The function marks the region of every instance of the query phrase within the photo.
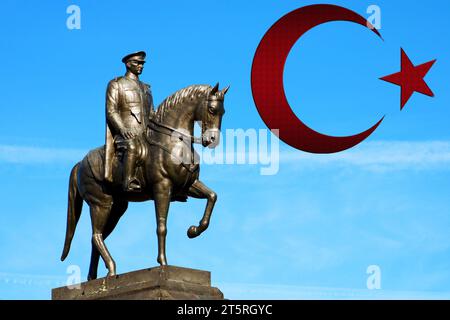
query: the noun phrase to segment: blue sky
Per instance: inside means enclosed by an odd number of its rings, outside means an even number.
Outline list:
[[[306,298],[342,299],[365,298],[450,298],[450,128],[450,96],[446,77],[450,71],[447,19],[450,3],[445,0],[434,0],[418,4],[407,1],[349,1],[329,2],[347,7],[365,16],[368,5],[377,4],[381,10],[383,42],[361,26],[343,22],[329,23],[310,31],[294,46],[287,60],[285,72],[285,91],[293,110],[306,124],[323,133],[335,135],[347,135],[365,130],[385,114],[385,120],[367,140],[352,149],[334,155],[312,155],[293,149],[280,141],[280,166],[277,175],[262,176],[258,165],[203,165],[201,177],[219,196],[210,227],[201,237],[191,240],[185,236],[187,227],[199,220],[204,208],[204,201],[191,200],[186,204],[172,204],[169,216],[167,253],[169,264],[211,271],[213,284],[222,289],[227,298],[301,299]],[[68,176],[71,168],[89,150],[104,143],[104,98],[107,81],[123,73],[122,56],[136,50],[147,50],[149,59],[141,79],[150,84],[157,104],[174,91],[193,83],[232,85],[226,99],[223,129],[266,129],[253,103],[250,85],[251,64],[257,45],[268,28],[283,15],[312,1],[198,1],[194,2],[50,1],[6,1],[0,5],[0,56],[2,61],[0,137],[0,213],[0,299],[49,299],[51,288],[65,282],[67,266],[79,265],[85,280],[90,256],[90,218],[85,205],[69,257],[64,263],[59,261],[65,233]],[[121,273],[156,266],[156,239],[153,203],[132,204],[107,243]],[[415,65],[438,59],[425,79],[435,94],[434,99],[415,93],[402,112],[399,107],[400,88],[377,79],[400,70],[400,46],[404,49]],[[81,30],[68,30],[66,7],[77,4],[81,10]],[[375,264],[381,268],[381,290],[368,290],[366,268]],[[101,265],[99,275],[106,275],[106,269]]]

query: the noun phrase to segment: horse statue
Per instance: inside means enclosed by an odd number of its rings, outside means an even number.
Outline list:
[[[92,150],[71,169],[68,194],[67,228],[63,252],[61,258],[62,262],[67,257],[79,218],[82,210],[83,200],[89,205],[92,225],[92,249],[88,276],[88,280],[96,279],[100,255],[108,271],[107,276],[116,276],[116,265],[105,243],[106,239],[114,229],[121,217],[127,209],[128,203],[154,200],[157,220],[158,253],[157,262],[162,266],[167,265],[166,251],[167,217],[171,201],[186,201],[188,197],[208,200],[199,225],[189,227],[187,233],[189,238],[197,237],[208,228],[213,208],[217,198],[216,193],[199,180],[199,168],[198,155],[193,147],[193,143],[201,143],[204,147],[215,148],[219,142],[222,117],[224,113],[224,98],[229,87],[219,90],[219,84],[213,87],[208,85],[192,85],[178,91],[164,100],[151,118],[147,129],[141,138],[143,147],[139,152],[138,176],[143,183],[141,192],[126,192],[122,190],[120,180],[121,169],[120,154],[114,159],[114,178],[113,184],[104,180],[104,164],[105,152],[103,147]],[[201,122],[202,137],[194,137],[194,122]]]

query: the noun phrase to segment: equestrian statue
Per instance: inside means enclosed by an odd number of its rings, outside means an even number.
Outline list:
[[[107,276],[116,276],[116,265],[105,243],[106,238],[110,235],[127,209],[129,202],[154,201],[156,211],[158,248],[157,262],[162,266],[167,265],[166,248],[167,220],[170,202],[175,201],[185,202],[190,197],[207,200],[206,207],[199,223],[188,228],[187,233],[189,238],[197,237],[208,228],[211,216],[217,197],[216,193],[199,180],[199,156],[193,148],[194,143],[201,143],[203,147],[215,148],[219,143],[222,118],[224,111],[224,98],[229,86],[219,91],[219,85],[191,85],[176,92],[168,97],[154,110],[153,101],[150,86],[140,81],[139,76],[143,70],[146,56],[145,52],[141,51],[126,55],[122,60],[126,67],[126,74],[109,82],[106,94],[106,145],[92,150],[71,169],[69,184],[66,237],[61,261],[67,257],[82,209],[83,200],[89,205],[92,224],[92,248],[88,280],[96,279],[99,259],[102,258],[108,270]],[[194,137],[194,125],[197,122],[201,124],[201,137]]]

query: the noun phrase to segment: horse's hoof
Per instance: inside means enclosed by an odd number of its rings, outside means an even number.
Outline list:
[[[89,281],[97,279],[97,275],[88,275],[87,280]]]
[[[116,276],[116,272],[115,271],[111,272],[112,271],[108,272],[107,277],[112,277]]]
[[[193,238],[197,237],[199,235],[198,228],[196,226],[192,226],[188,229],[187,234],[187,236],[192,239]]]
[[[166,266],[167,264],[167,260],[164,258],[159,257],[158,256],[157,261],[161,266]]]

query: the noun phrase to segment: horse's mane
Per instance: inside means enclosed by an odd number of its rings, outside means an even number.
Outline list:
[[[200,96],[205,96],[211,91],[212,87],[209,85],[192,85],[187,87],[186,87],[177,91],[165,99],[158,107],[156,113],[156,117],[157,121],[161,121],[166,111],[176,106],[181,105],[188,101],[192,101]]]

